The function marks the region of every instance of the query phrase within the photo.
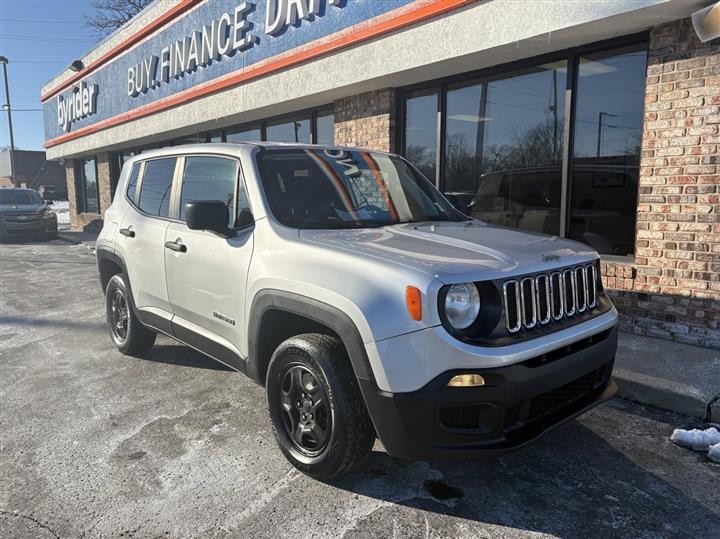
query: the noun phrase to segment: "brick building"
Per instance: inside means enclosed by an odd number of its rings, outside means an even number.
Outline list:
[[[42,89],[48,157],[65,160],[73,226],[98,224],[112,199],[122,163],[130,155],[150,148],[201,141],[280,140],[362,146],[404,154],[461,210],[481,220],[570,238],[587,243],[601,253],[603,279],[621,313],[624,330],[720,349],[720,38],[701,43],[689,16],[711,2],[690,0],[651,0],[595,2],[515,2],[500,0],[360,0],[239,1],[158,0],[83,57],[84,70],[62,72]]]

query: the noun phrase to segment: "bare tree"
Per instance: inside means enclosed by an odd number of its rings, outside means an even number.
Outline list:
[[[85,17],[86,26],[93,30],[99,36],[104,37],[123,25],[153,1],[154,0],[93,0],[90,5],[95,10],[95,14],[90,16]]]

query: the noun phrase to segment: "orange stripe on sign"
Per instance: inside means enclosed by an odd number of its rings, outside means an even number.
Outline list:
[[[409,26],[478,1],[479,0],[433,0],[429,3],[420,1],[421,7],[401,14],[394,18],[388,20],[383,17],[380,22],[367,26],[359,26],[358,30],[346,33],[337,38],[284,55],[280,58],[230,75],[189,89],[91,125],[46,141],[44,147],[48,148],[133,120],[142,118],[188,102],[268,75],[342,50],[352,46]]]
[[[154,32],[167,24],[184,13],[203,0],[182,0],[182,1],[146,26],[126,39],[96,60],[87,65],[82,71],[74,75],[51,90],[40,97],[41,103],[46,101],[98,69],[103,65],[124,52]]]

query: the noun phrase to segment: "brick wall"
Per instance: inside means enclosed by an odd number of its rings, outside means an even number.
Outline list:
[[[335,102],[334,106],[335,116],[335,143],[339,145],[364,147],[384,151],[392,151],[395,131],[395,93],[393,89],[383,89],[341,99]]]
[[[654,27],[651,32],[645,103],[645,124],[639,186],[639,198],[635,264],[604,263],[600,272],[621,314],[622,328],[628,331],[720,349],[720,153],[720,39],[704,44],[698,40],[688,19]]]

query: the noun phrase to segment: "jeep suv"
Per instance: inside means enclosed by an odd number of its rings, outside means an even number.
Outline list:
[[[610,398],[617,389],[610,378],[617,344],[617,313],[600,284],[597,253],[585,245],[555,237],[494,226],[462,216],[412,165],[397,155],[360,149],[267,143],[189,145],[147,152],[127,160],[97,243],[97,258],[111,338],[124,354],[139,354],[153,345],[157,333],[165,334],[244,374],[265,387],[270,418],[279,448],[293,465],[315,478],[328,479],[362,465],[378,436],[390,456],[411,459],[472,458],[518,448],[555,426]]]

